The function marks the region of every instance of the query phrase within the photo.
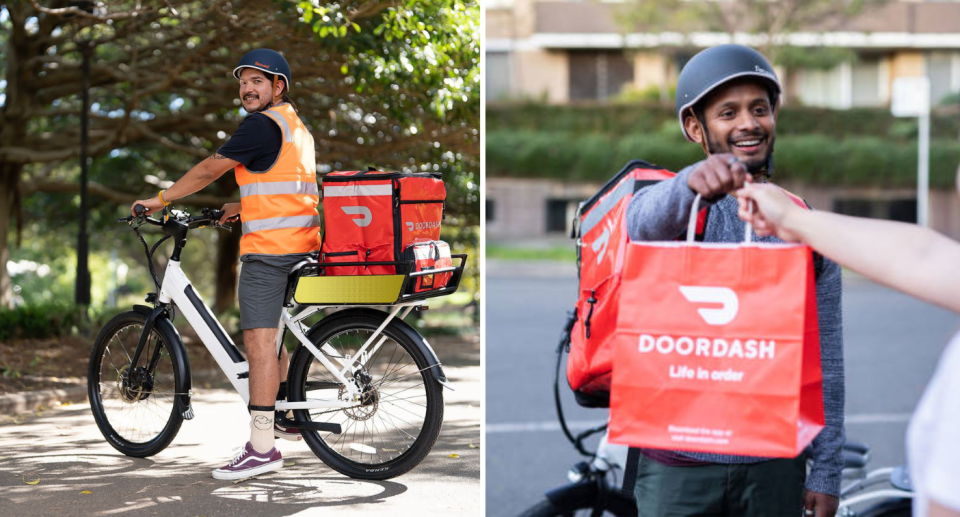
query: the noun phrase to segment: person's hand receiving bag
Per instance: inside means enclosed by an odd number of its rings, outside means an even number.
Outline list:
[[[773,235],[787,242],[798,242],[802,240],[801,236],[798,231],[800,220],[808,210],[804,210],[786,195],[781,188],[773,184],[757,184],[748,180],[744,187],[736,192],[739,206],[738,215],[744,221],[751,224],[756,234],[761,237]]]

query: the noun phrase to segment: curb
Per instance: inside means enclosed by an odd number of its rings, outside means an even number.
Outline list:
[[[74,386],[68,388],[44,390],[0,395],[0,414],[13,415],[24,412],[30,412],[39,405],[52,406],[56,401],[65,402],[75,402],[86,400],[87,390],[86,386]]]

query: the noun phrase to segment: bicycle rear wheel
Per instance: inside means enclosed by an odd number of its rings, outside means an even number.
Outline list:
[[[387,325],[382,333],[383,343],[375,350],[371,347],[366,358],[361,358],[362,366],[357,366],[357,352],[384,320],[364,313],[345,316],[332,316],[313,333],[312,342],[336,365],[342,368],[341,361],[354,361],[348,376],[363,390],[362,399],[357,405],[343,409],[296,410],[297,419],[340,424],[342,433],[301,430],[304,439],[317,456],[334,470],[351,477],[362,479],[387,479],[401,475],[418,465],[432,448],[438,437],[443,417],[443,401],[440,386],[429,370],[430,364],[415,342],[394,323]],[[288,378],[289,400],[325,399],[344,400],[347,395],[345,388],[309,350],[300,345],[292,360]]]
[[[128,311],[116,316],[105,325],[96,339],[91,355],[88,376],[88,396],[97,425],[109,444],[126,456],[147,457],[160,452],[170,444],[180,429],[183,418],[176,395],[176,386],[180,385],[181,373],[169,353],[171,342],[155,327],[151,332],[137,365],[130,364],[145,322],[145,315],[132,311]]]

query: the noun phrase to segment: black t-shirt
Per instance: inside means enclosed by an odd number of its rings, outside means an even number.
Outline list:
[[[262,113],[255,113],[245,118],[231,137],[218,151],[220,155],[239,162],[252,172],[264,172],[275,164],[282,146],[282,131],[278,124],[268,116]]]

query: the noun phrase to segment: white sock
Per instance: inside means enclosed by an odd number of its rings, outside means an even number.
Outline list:
[[[255,451],[262,454],[270,451],[275,446],[274,429],[274,407],[250,406],[251,422],[251,436],[250,441],[252,446]]]

